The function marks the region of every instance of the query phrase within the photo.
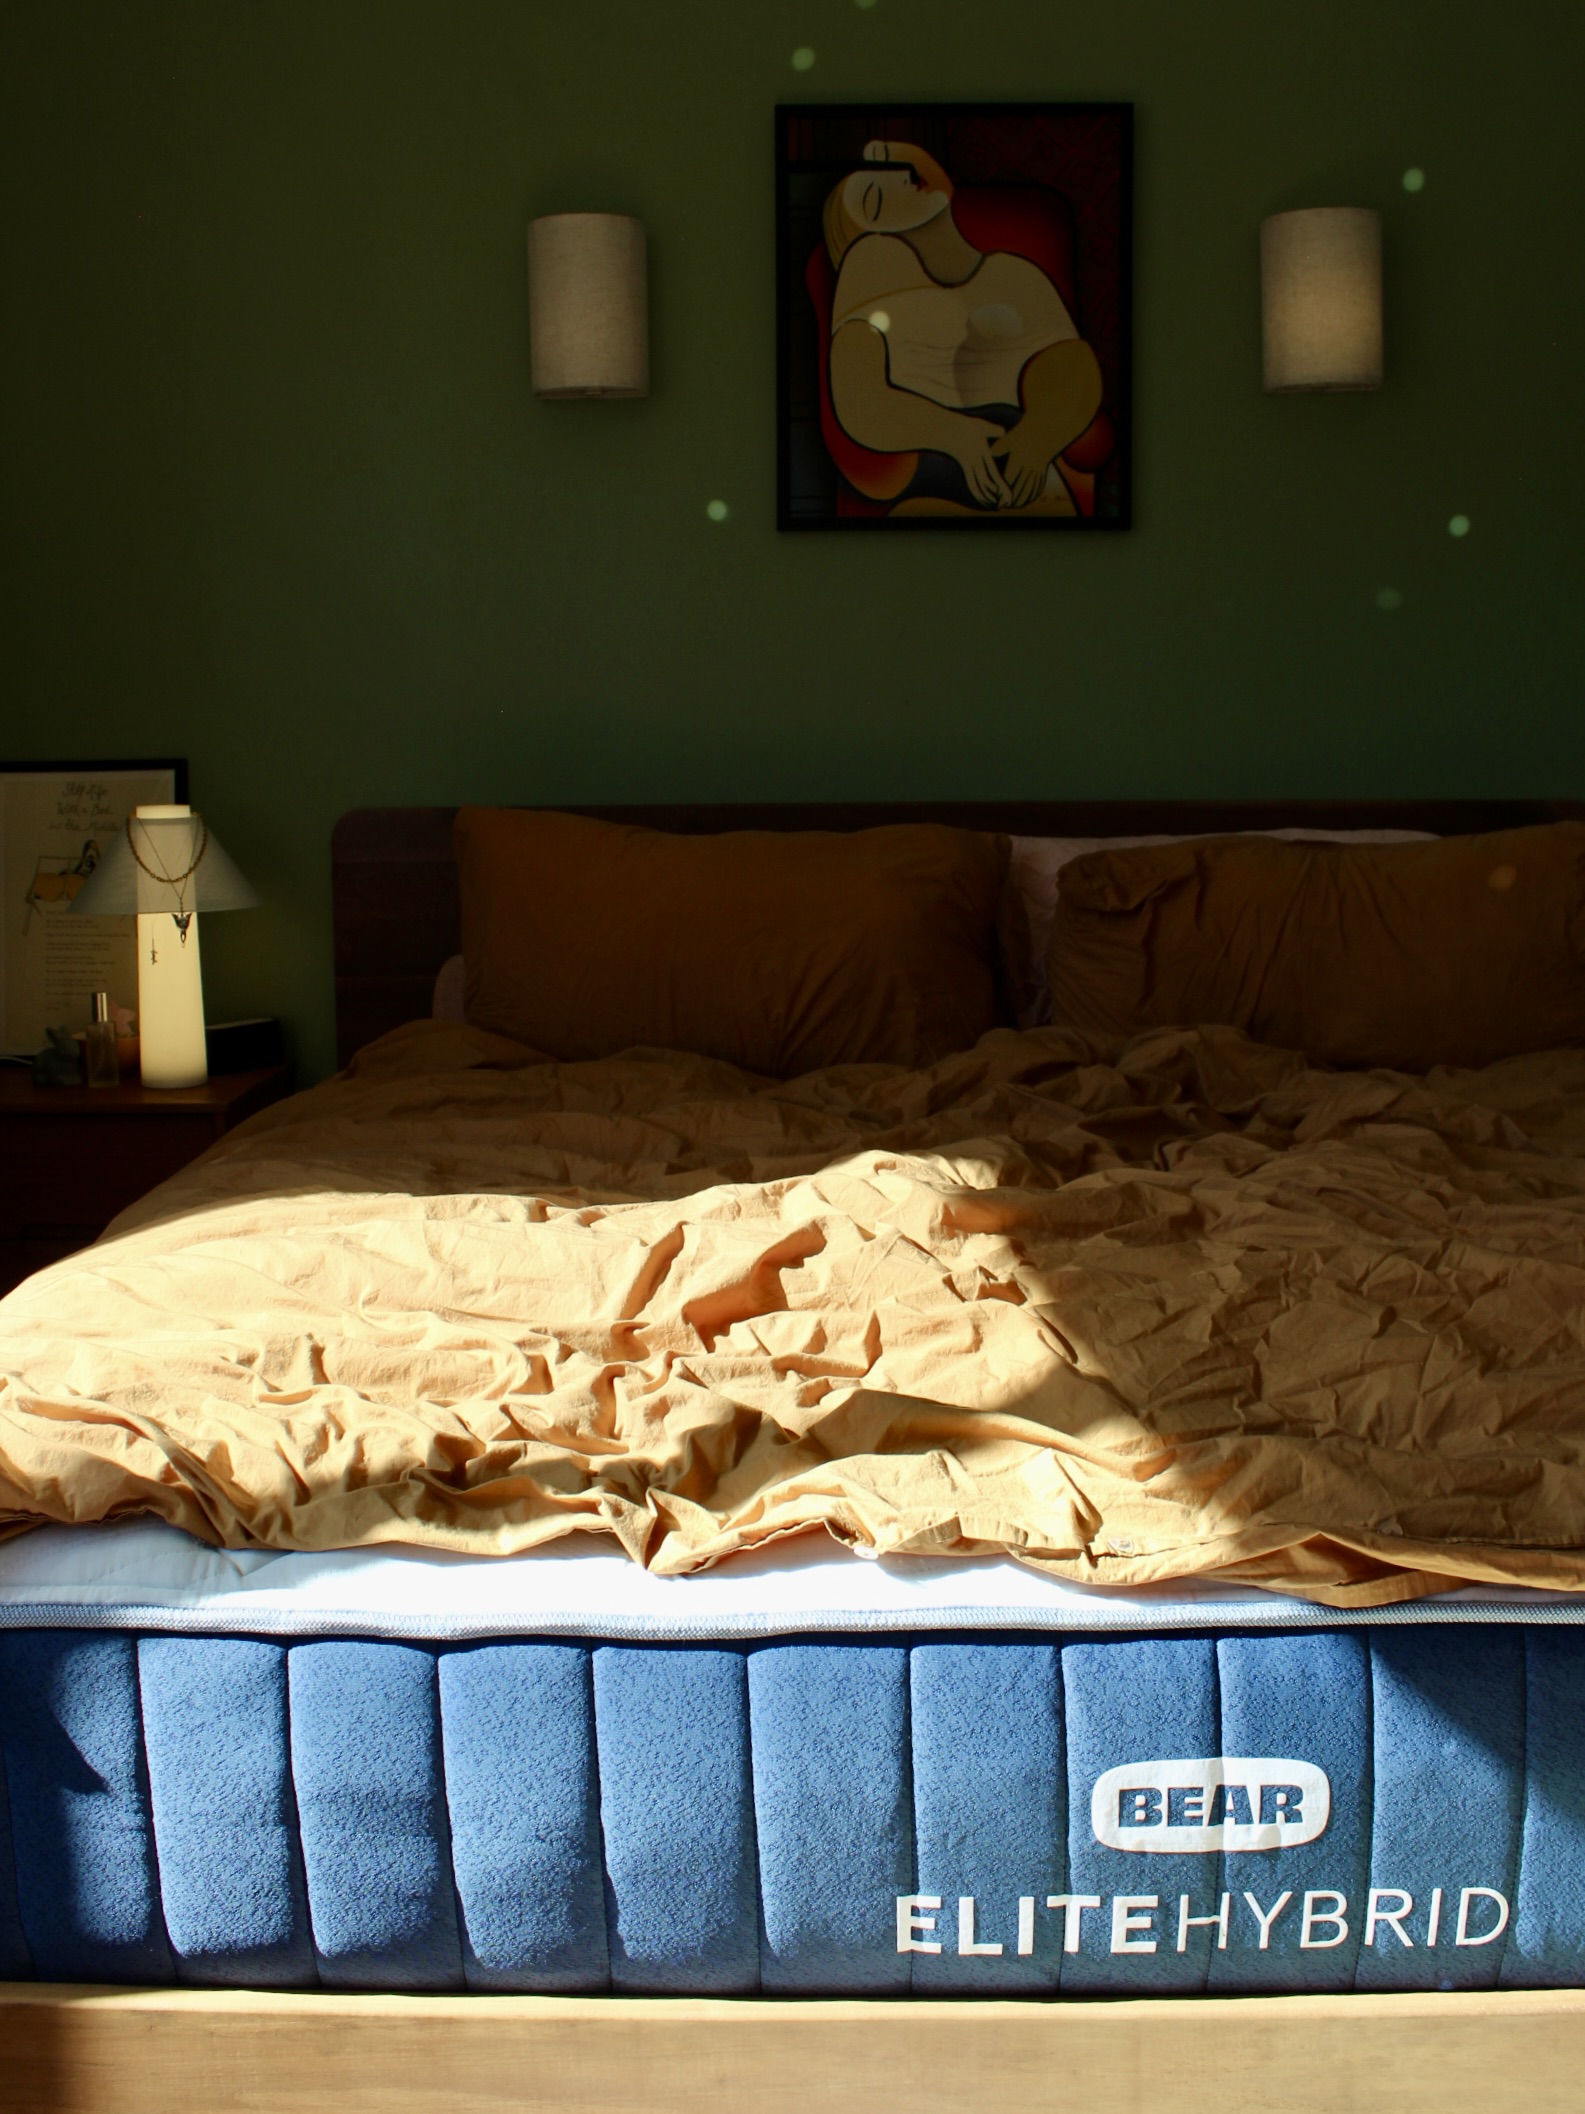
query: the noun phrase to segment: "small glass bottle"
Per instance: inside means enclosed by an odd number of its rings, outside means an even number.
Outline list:
[[[89,1087],[118,1087],[120,1082],[116,1027],[110,1016],[108,993],[99,992],[92,995],[93,1018],[86,1030],[85,1049],[85,1066]]]

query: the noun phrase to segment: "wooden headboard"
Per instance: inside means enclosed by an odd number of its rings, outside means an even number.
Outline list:
[[[1217,833],[1266,828],[1366,829],[1401,828],[1456,835],[1585,816],[1585,803],[1519,799],[1488,800],[1004,801],[948,803],[768,804],[571,807],[561,811],[688,834],[738,829],[847,831],[892,823],[926,821],[1019,835],[1086,836]],[[338,1062],[384,1031],[430,1013],[434,976],[446,959],[460,950],[460,914],[452,842],[453,808],[359,809],[340,818],[332,835],[332,866]]]

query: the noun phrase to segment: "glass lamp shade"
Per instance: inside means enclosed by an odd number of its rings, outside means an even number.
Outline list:
[[[185,806],[138,807],[71,903],[71,914],[93,916],[136,915],[138,932],[140,1075],[145,1086],[171,1090],[201,1084],[208,1077],[198,912],[256,907],[259,897],[212,836],[206,836],[202,819]]]
[[[1261,229],[1264,386],[1267,392],[1375,390],[1383,383],[1383,344],[1380,215],[1371,209],[1336,207],[1292,211],[1267,217]]]
[[[644,227],[638,220],[622,215],[574,213],[540,217],[529,224],[527,243],[533,390],[540,397],[648,396],[647,264]]]

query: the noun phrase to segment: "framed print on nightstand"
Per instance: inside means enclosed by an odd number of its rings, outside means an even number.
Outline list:
[[[1121,529],[1129,526],[1132,467],[1130,412],[1132,106],[1127,104],[786,105],[777,110],[779,526],[785,529]]]

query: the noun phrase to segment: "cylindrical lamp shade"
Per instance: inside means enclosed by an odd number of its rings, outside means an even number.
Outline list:
[[[647,270],[644,228],[635,218],[606,214],[563,214],[539,218],[529,224],[527,245],[530,304],[532,381],[535,394],[549,398],[594,396],[645,397],[648,393]]]
[[[1362,208],[1315,208],[1268,216],[1261,228],[1264,385],[1267,392],[1313,390],[1371,390],[1382,386],[1383,340],[1381,277],[1381,224],[1378,212]]]

